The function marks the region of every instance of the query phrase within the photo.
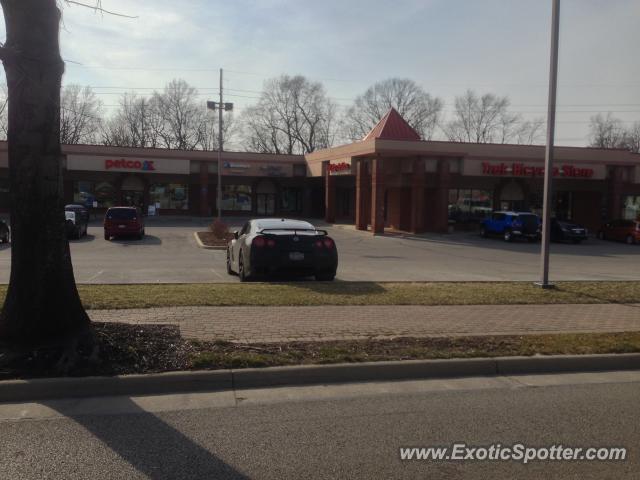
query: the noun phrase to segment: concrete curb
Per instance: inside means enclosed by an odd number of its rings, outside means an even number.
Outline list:
[[[511,357],[376,362],[354,364],[316,365],[208,371],[191,371],[141,375],[130,375],[109,377],[58,378],[0,381],[0,403],[34,401],[59,398],[76,398],[123,395],[129,396],[260,388],[266,387],[329,384],[374,381],[417,380],[435,378],[578,372],[589,372],[615,370],[640,370],[640,353],[624,354]]]
[[[201,240],[198,234],[198,232],[194,232],[194,237],[199,248],[210,250],[218,250],[223,251],[227,249],[227,247],[225,246],[210,246],[204,245],[204,244]]]

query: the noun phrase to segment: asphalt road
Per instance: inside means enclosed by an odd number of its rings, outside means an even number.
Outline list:
[[[594,374],[577,374],[480,378],[269,389],[219,393],[128,398],[121,397],[0,406],[0,478],[15,479],[201,479],[394,479],[399,478],[494,479],[637,479],[640,471],[640,431],[637,420],[640,413],[640,372],[609,372]],[[399,447],[445,446],[458,442],[474,446],[523,444],[527,446],[627,447],[626,461],[582,462],[539,461],[527,464],[490,461],[400,461]]]
[[[377,236],[347,228],[327,227],[337,243],[339,251],[339,264],[338,279],[355,281],[458,281],[537,280],[539,275],[539,244],[517,243],[508,244],[498,239],[484,239],[473,233],[459,233],[448,235],[424,235],[415,237]],[[76,278],[79,283],[147,283],[236,282],[237,278],[226,274],[224,252],[204,250],[197,247],[193,233],[206,227],[206,223],[200,219],[160,219],[148,220],[145,240],[104,240],[101,226],[97,223],[90,225],[88,237],[70,242]],[[640,280],[640,245],[629,245],[592,239],[580,245],[552,244],[551,277],[556,280]],[[0,283],[8,283],[10,268],[10,247],[0,244]]]

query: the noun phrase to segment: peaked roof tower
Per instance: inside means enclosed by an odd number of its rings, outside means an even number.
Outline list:
[[[422,139],[415,129],[410,126],[402,116],[398,113],[396,109],[392,107],[362,140],[378,139],[393,140],[418,141]]]

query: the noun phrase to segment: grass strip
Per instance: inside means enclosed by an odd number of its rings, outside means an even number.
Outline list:
[[[138,284],[116,285],[79,285],[78,289],[86,309],[119,309],[182,306],[304,306],[337,305],[500,305],[533,304],[575,304],[640,303],[640,281],[618,282],[584,282],[558,282],[555,289],[544,290],[528,282],[418,282],[414,283],[360,282],[320,282],[229,284]],[[0,287],[0,301],[4,300],[6,284]]]
[[[196,345],[196,352],[191,353],[192,369],[244,368],[312,364],[323,364],[384,361],[515,356],[624,353],[640,352],[640,332],[596,334],[560,334],[513,336],[455,337],[433,338],[407,338],[375,340],[320,342],[298,342],[283,344],[271,344],[249,345],[225,343]]]

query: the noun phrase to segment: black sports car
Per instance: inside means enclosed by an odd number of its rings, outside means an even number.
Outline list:
[[[568,221],[558,220],[552,217],[550,225],[550,237],[553,242],[566,242],[579,243],[588,238],[588,232],[586,228],[580,225]]]
[[[258,275],[281,273],[289,273],[305,276],[315,276],[316,280],[327,281],[333,280],[336,274],[338,259],[336,244],[326,231],[316,229],[313,225],[305,221],[282,219],[259,219],[248,221],[240,231],[235,231],[233,239],[229,242],[227,250],[227,273],[232,274],[237,273],[242,281],[246,281]]]

